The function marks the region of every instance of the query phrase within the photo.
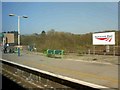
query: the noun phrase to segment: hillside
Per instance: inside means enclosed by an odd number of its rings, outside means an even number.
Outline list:
[[[81,53],[88,52],[88,50],[89,50],[93,51],[92,38],[92,33],[82,34],[75,34],[63,32],[58,32],[54,30],[51,30],[47,32],[43,31],[42,30],[41,34],[35,34],[37,33],[30,35],[22,35],[21,40],[21,44],[24,45],[30,45],[37,48],[37,51],[42,52],[47,49],[55,49],[60,50],[58,49],[63,50],[65,50],[65,52],[74,52]],[[118,43],[120,44],[120,41],[119,43],[118,41],[118,31],[114,31],[116,32],[116,46]],[[102,50],[106,47],[104,46],[98,46],[97,45],[96,50],[101,50],[102,48]]]

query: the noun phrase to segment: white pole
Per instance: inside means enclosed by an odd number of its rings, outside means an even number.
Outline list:
[[[3,37],[3,47],[5,44],[5,37]]]
[[[18,44],[20,47],[20,16],[18,16]]]

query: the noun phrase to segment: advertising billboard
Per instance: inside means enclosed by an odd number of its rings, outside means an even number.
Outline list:
[[[6,42],[9,43],[14,43],[14,34],[10,33],[6,34],[5,35],[5,36],[7,40]]]
[[[106,32],[102,33],[94,33],[93,36],[93,45],[115,45],[115,32]]]

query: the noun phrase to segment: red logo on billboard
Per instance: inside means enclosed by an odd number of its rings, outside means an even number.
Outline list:
[[[95,36],[95,38],[99,40],[103,40],[106,41],[111,42],[112,38],[112,35],[107,35],[105,36]]]

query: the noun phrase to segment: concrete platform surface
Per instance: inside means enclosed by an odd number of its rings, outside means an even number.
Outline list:
[[[25,65],[39,69],[54,73],[55,74],[57,74],[65,76],[76,79],[84,81],[91,83],[108,87],[113,88],[118,88],[118,65],[112,64],[99,63],[93,62],[82,62],[84,61],[77,59],[79,60],[69,59],[61,59],[49,58],[43,55],[39,54],[29,53],[23,52],[21,56],[18,57],[17,54],[2,54],[2,58],[7,60],[15,62],[21,64]]]

